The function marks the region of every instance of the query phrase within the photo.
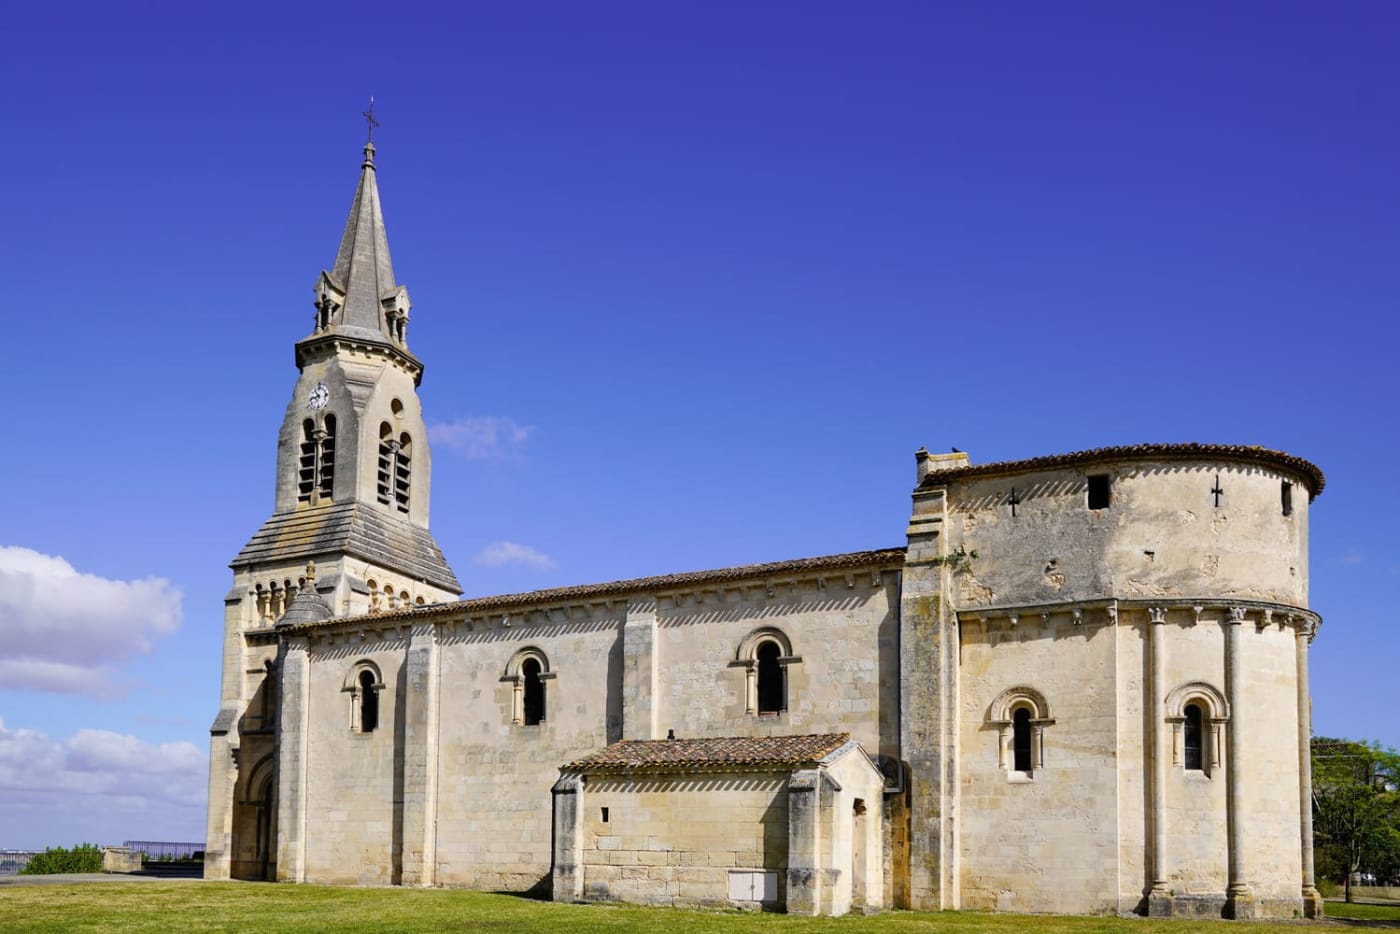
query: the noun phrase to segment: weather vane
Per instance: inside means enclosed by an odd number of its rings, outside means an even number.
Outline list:
[[[366,119],[368,130],[367,138],[372,144],[372,138],[373,130],[381,125],[374,115],[374,99],[371,95],[369,107],[367,110],[362,112],[362,116]]]

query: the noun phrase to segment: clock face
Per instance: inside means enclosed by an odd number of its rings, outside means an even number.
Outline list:
[[[319,409],[324,407],[328,403],[329,397],[329,392],[324,383],[318,383],[312,390],[308,399],[308,406],[312,409]]]

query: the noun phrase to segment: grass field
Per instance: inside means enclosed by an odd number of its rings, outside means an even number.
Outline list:
[[[512,931],[563,934],[575,932],[739,932],[760,928],[772,934],[869,931],[960,932],[1007,932],[1032,930],[1038,934],[1080,934],[1084,932],[1136,932],[1140,934],[1176,934],[1279,929],[1299,931],[1299,926],[1216,922],[1150,921],[1141,919],[1036,917],[958,912],[927,914],[893,911],[869,917],[805,919],[781,915],[552,904],[508,896],[452,890],[336,887],[234,883],[175,882],[136,884],[128,883],[6,887],[0,890],[0,930],[7,932],[192,931],[345,932]],[[1400,907],[1337,906],[1339,915],[1400,922]]]
[[[1326,906],[1326,913],[1330,918],[1394,922],[1395,927],[1400,928],[1400,904],[1385,905],[1364,903],[1349,904],[1329,901]]]

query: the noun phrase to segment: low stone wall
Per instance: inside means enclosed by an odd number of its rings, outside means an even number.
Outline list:
[[[126,873],[137,872],[142,869],[143,855],[141,851],[125,847],[108,847],[103,850],[103,871],[111,873]]]
[[[1353,885],[1351,891],[1354,898],[1388,900],[1400,901],[1400,886],[1369,886]],[[1343,889],[1339,885],[1338,895],[1342,895]]]

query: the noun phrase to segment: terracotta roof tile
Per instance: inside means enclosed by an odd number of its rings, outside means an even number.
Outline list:
[[[837,571],[876,566],[892,570],[902,568],[906,549],[894,548],[800,559],[556,588],[513,594],[497,595],[395,610],[352,619],[378,622],[425,619],[468,613],[476,613],[622,596],[635,593],[664,592],[687,587],[776,578],[823,571]],[[338,625],[346,620],[336,620],[312,625],[324,627]],[[288,628],[295,632],[312,627],[306,625]]]
[[[1156,443],[1098,448],[1084,451],[1038,457],[1024,460],[998,462],[941,470],[931,471],[920,484],[923,488],[941,486],[950,481],[971,478],[1093,464],[1122,460],[1221,460],[1265,464],[1299,476],[1304,480],[1313,500],[1320,494],[1325,484],[1325,479],[1320,469],[1304,459],[1281,452],[1257,446],[1191,443],[1169,444]]]
[[[620,741],[563,767],[568,771],[603,772],[648,770],[663,771],[692,768],[739,768],[775,766],[796,767],[815,764],[850,740],[850,733],[833,733],[766,737],[735,737],[700,739],[636,740]]]

